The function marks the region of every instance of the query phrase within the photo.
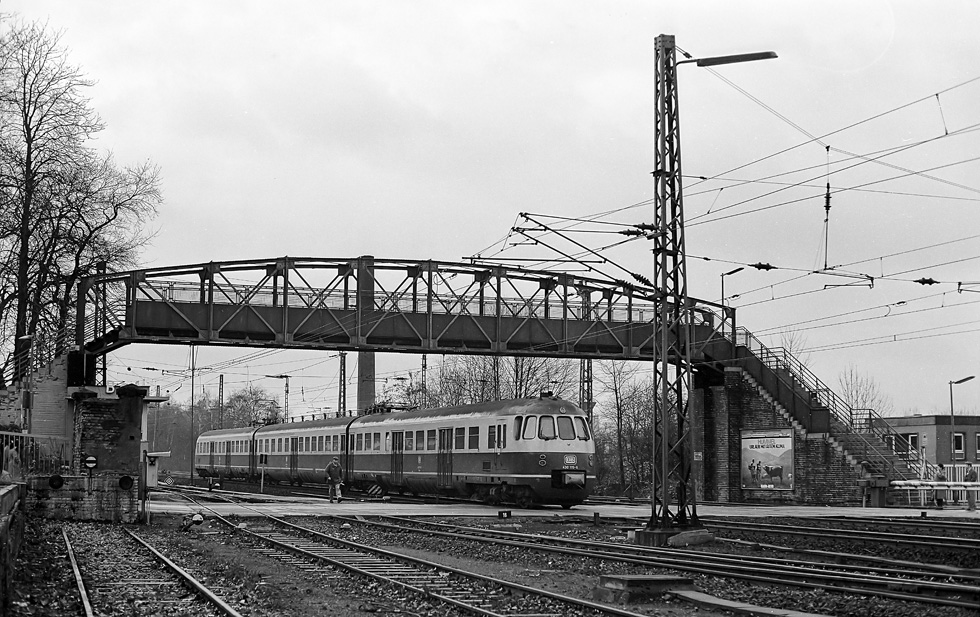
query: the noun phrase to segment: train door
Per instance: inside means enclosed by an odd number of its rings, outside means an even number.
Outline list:
[[[208,442],[208,465],[209,475],[213,476],[215,469],[215,448],[216,442]]]
[[[495,471],[503,465],[500,456],[503,450],[506,446],[506,424],[491,425],[489,428],[493,451],[494,452],[493,463]]]
[[[452,460],[453,428],[439,428],[438,433],[437,474],[437,488],[452,488],[452,483],[453,459]]]
[[[231,474],[231,467],[232,445],[233,442],[229,441],[224,442],[225,450],[224,463],[225,471],[224,469],[225,478],[230,478]]]
[[[295,437],[289,437],[289,461],[290,477],[291,481],[298,476],[298,461],[299,457],[298,452],[298,444],[299,438]]]
[[[399,486],[402,484],[403,478],[404,456],[403,458],[404,446],[404,433],[400,431],[391,433],[391,459],[390,463],[391,479],[392,484]]]

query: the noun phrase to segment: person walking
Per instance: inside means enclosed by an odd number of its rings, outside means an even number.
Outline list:
[[[966,491],[967,503],[967,511],[976,511],[977,487],[967,487]],[[978,476],[977,470],[973,466],[972,462],[966,462],[966,472],[964,477],[964,481],[973,483],[977,482]]]
[[[325,469],[326,479],[327,484],[330,485],[330,502],[333,503],[335,496],[338,503],[342,502],[342,497],[341,488],[343,481],[343,471],[339,461],[339,458],[335,456]]]
[[[946,487],[940,488],[938,487],[934,489],[934,497],[937,508],[941,510],[943,509],[946,497]],[[937,471],[934,478],[935,482],[946,482],[947,478],[945,472],[945,468],[943,463],[939,463]]]

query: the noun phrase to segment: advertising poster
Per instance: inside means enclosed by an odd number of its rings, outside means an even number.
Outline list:
[[[770,430],[741,430],[741,459],[740,472],[742,489],[793,490],[794,486],[794,447],[792,429],[774,429]]]

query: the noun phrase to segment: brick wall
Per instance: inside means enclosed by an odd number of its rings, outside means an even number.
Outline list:
[[[130,385],[116,388],[117,398],[99,398],[94,391],[75,392],[76,407],[74,432],[73,469],[80,471],[85,469],[83,462],[87,457],[94,456],[97,460],[97,472],[114,471],[134,476],[138,475],[141,439],[142,405],[148,391],[146,387]]]
[[[31,428],[31,434],[50,436],[66,439],[71,437],[72,424],[71,417],[72,411],[70,403],[66,398],[67,388],[67,365],[66,356],[59,356],[31,375],[30,387],[33,394],[33,402]],[[0,424],[14,423],[21,426],[24,417],[23,400],[24,384],[12,383],[4,390],[0,390]]]
[[[49,477],[39,476],[29,478],[26,502],[26,509],[33,515],[59,520],[106,521],[131,523],[138,521],[138,476],[109,472],[100,475],[59,477],[64,484],[55,488]],[[129,478],[132,482],[127,482],[122,478]]]
[[[132,385],[116,388],[117,398],[100,398],[96,392],[83,389],[73,394],[75,412],[72,461],[74,476],[38,476],[28,479],[27,510],[36,515],[59,519],[133,522],[138,519],[139,473],[143,400],[148,388]],[[96,465],[89,474],[85,462],[88,457],[95,457]]]
[[[793,425],[775,406],[761,395],[757,387],[743,379],[741,369],[727,368],[722,384],[703,384],[700,395],[691,399],[693,403],[701,402],[704,433],[703,494],[706,501],[748,503],[785,503],[815,505],[860,505],[864,491],[858,484],[861,474],[823,434],[809,434]],[[741,430],[782,429],[793,429],[794,455],[794,489],[789,491],[742,489],[740,476],[741,462]]]

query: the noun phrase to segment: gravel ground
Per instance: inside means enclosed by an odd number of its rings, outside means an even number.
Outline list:
[[[232,602],[245,616],[302,617],[325,615],[454,615],[446,606],[429,604],[422,598],[410,597],[388,585],[369,582],[330,570],[312,574],[244,549],[247,541],[216,523],[208,522],[185,533],[177,531],[179,520],[173,517],[156,517],[152,527],[132,527],[142,536]],[[373,544],[463,569],[575,596],[590,598],[600,574],[667,573],[596,560],[539,553],[530,550],[465,541],[451,541],[413,533],[384,531],[357,525],[345,530],[333,519],[297,519],[297,522],[358,541]],[[31,519],[15,573],[13,605],[9,614],[51,617],[82,613],[61,533],[61,523]],[[760,605],[844,617],[976,617],[978,612],[903,603],[870,597],[770,587],[694,575],[694,582],[701,591],[723,598]],[[615,525],[563,524],[546,519],[514,519],[507,526],[520,526],[519,531],[575,537],[626,540],[623,530]],[[132,545],[121,542],[111,525],[71,523],[71,534],[85,534],[87,540],[100,546],[101,560],[111,559],[112,550],[133,551]],[[727,613],[702,609],[668,596],[653,605],[630,606],[630,610],[672,617],[716,617]],[[854,546],[829,539],[823,549],[855,552]],[[722,542],[704,546],[702,550],[729,550]],[[918,556],[905,551],[902,558],[915,561]],[[483,522],[488,526],[501,524],[494,518]],[[772,538],[767,541],[786,545],[786,540]]]

